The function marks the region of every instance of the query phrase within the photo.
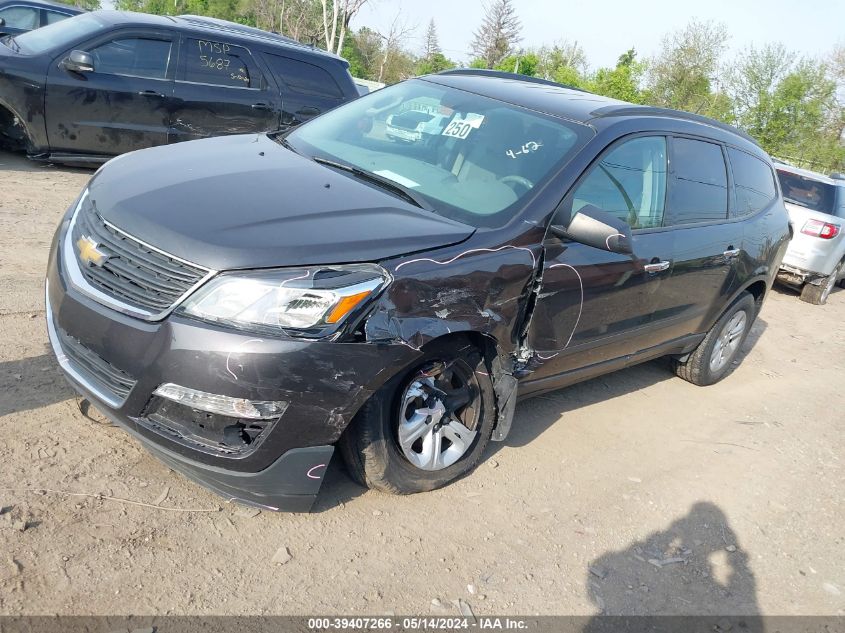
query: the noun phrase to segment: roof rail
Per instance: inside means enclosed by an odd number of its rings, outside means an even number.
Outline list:
[[[502,71],[486,69],[462,68],[440,71],[437,75],[456,75],[479,76],[484,76],[496,78],[513,80],[579,91],[580,92],[588,92],[580,88],[573,86],[559,83],[549,80],[537,77]]]
[[[736,127],[709,117],[702,115],[674,109],[651,106],[637,105],[633,105],[620,107],[612,106],[596,109],[593,114],[598,118],[610,116],[645,115],[670,117],[692,121],[708,125],[735,134],[759,147],[759,142],[753,137],[744,131]]]

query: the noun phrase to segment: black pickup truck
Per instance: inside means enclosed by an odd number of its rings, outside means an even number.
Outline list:
[[[16,35],[54,23],[84,12],[85,11],[76,7],[48,0],[0,0],[0,37],[8,35]]]
[[[100,163],[113,156],[141,148],[213,136],[270,131],[291,127],[359,96],[344,59],[276,34],[219,20],[195,16],[170,17],[111,11],[90,12],[24,34],[0,39],[0,143],[22,149],[31,157],[67,163]]]

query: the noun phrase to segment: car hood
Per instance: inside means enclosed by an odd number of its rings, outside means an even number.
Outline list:
[[[132,236],[173,255],[216,270],[373,261],[455,244],[469,238],[476,229],[410,205],[396,196],[299,155],[262,134],[214,138],[149,149],[121,156],[107,163],[89,184],[89,196],[102,217]]]

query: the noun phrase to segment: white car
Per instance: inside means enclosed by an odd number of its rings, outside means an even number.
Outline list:
[[[410,143],[420,142],[425,136],[437,135],[442,131],[443,121],[446,117],[441,114],[433,114],[429,112],[414,110],[408,110],[399,114],[390,115],[386,121],[386,136],[395,141]]]
[[[794,234],[782,263],[778,276],[779,281],[800,290],[802,300],[817,305],[825,304],[831,291],[837,283],[845,287],[845,190],[845,175],[835,174],[828,176],[782,164],[775,165]]]

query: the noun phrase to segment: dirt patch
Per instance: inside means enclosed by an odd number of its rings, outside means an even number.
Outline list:
[[[452,601],[463,600],[477,614],[594,614],[679,613],[845,614],[845,571],[843,441],[845,354],[845,291],[835,291],[826,307],[811,307],[786,290],[771,293],[734,374],[715,387],[697,388],[674,377],[663,362],[649,363],[519,404],[509,441],[493,445],[480,469],[447,489],[406,498],[361,490],[335,461],[312,515],[258,513],[231,505],[168,470],[119,429],[82,415],[48,350],[43,311],[43,278],[54,227],[92,173],[40,166],[0,152],[0,614],[317,614],[336,613],[459,614]]]

